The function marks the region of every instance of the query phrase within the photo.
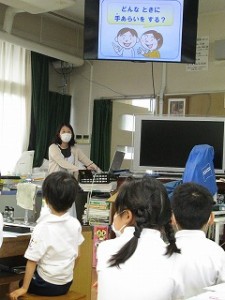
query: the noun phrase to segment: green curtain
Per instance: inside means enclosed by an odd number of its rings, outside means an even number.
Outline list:
[[[91,153],[90,157],[103,171],[107,171],[109,169],[110,163],[111,138],[112,114],[112,100],[94,100],[93,119],[92,131],[91,148]]]
[[[33,52],[31,52],[32,83],[32,89],[31,112],[31,128],[29,146],[29,150],[35,150],[34,161],[33,166],[37,167],[41,165],[46,152],[45,141],[47,140],[49,119],[48,115],[49,107],[49,57]]]
[[[70,121],[71,101],[71,95],[64,95],[54,92],[49,92],[49,116],[50,120],[48,130],[49,128],[48,137],[48,142],[49,140],[48,146],[49,146],[53,139],[56,133],[56,131],[58,127],[61,123],[69,123]],[[46,157],[48,156],[46,152]]]
[[[48,148],[59,124],[63,122],[70,122],[71,96],[67,95],[62,95],[58,93],[49,91],[49,62],[53,59],[51,58],[37,53],[31,52],[32,76],[32,93],[31,116],[31,128],[29,144],[29,150],[35,150],[33,167],[41,167],[44,158],[48,158]]]

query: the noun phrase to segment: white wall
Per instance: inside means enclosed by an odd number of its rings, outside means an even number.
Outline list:
[[[83,63],[82,55],[83,51],[83,26],[76,22],[71,21],[66,18],[60,17],[48,13],[32,14],[24,12],[18,12],[14,15],[10,9],[5,5],[0,3],[0,35],[1,39],[39,53],[75,64],[76,65],[82,65]],[[5,31],[4,24],[7,24],[7,30]]]
[[[75,125],[78,131],[87,133],[91,130],[92,122],[93,100],[103,97],[114,98],[112,97],[137,96],[145,95],[149,96],[153,94],[152,76],[152,63],[114,62],[97,61],[92,62],[93,66],[91,66],[86,62],[84,66],[76,69],[72,78],[71,79],[71,84],[73,99],[73,106]],[[155,87],[157,94],[160,89],[161,83],[162,64],[154,64],[154,69]],[[88,115],[90,115],[90,121],[87,120]]]
[[[225,91],[225,61],[219,62],[214,59],[214,44],[215,40],[225,40],[225,22],[224,24],[225,12],[221,13],[218,13],[203,15],[200,16],[198,20],[198,37],[209,36],[209,50],[208,71],[196,71],[190,72],[186,71],[186,65],[169,64],[168,68],[167,77],[167,86],[166,91],[168,94],[185,93],[213,92]],[[225,48],[224,51],[225,54]]]

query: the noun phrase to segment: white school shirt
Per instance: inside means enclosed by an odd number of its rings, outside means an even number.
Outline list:
[[[183,284],[182,288],[184,293],[184,299],[197,295],[203,292],[203,288],[209,286],[220,283],[225,281],[225,253],[223,249],[217,244],[213,241],[207,238],[206,237],[204,232],[200,230],[182,230],[175,233],[177,247],[181,249],[181,254],[183,262],[183,266],[181,272],[181,277]]]
[[[120,265],[120,267],[109,267],[108,260],[112,254],[114,254],[129,240],[133,237],[134,227],[127,227],[121,236],[114,239],[108,240],[100,243],[97,249],[97,261],[98,283],[98,300],[113,300],[117,299],[130,300],[161,300],[180,299],[181,293],[179,289],[179,278],[176,274],[175,269],[175,265],[176,257],[181,254],[176,254],[169,258],[168,256],[164,255],[166,250],[166,245],[160,236],[160,232],[152,229],[143,229],[140,237],[138,241],[138,245],[134,253],[125,263]]]
[[[78,255],[78,247],[84,240],[82,233],[81,234],[82,228],[78,220],[70,216],[68,212],[61,216],[57,216],[49,213],[44,214],[39,218],[32,234],[30,242],[24,256],[28,259],[37,262],[37,272],[47,282],[59,285],[65,284],[73,280],[73,272],[75,260]]]

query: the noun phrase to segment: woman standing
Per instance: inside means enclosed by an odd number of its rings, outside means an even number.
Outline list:
[[[49,174],[53,172],[60,171],[66,171],[73,174],[77,179],[78,175],[78,170],[84,167],[91,170],[98,172],[99,170],[98,166],[93,163],[81,150],[75,146],[75,138],[73,129],[70,124],[65,123],[60,125],[58,129],[55,137],[53,142],[49,148]]]

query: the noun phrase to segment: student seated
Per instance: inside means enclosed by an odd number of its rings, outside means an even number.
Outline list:
[[[175,234],[177,246],[181,249],[181,256],[183,257],[184,265],[181,271],[181,277],[184,283],[183,286],[184,298],[188,298],[203,292],[203,288],[209,286],[217,284],[225,281],[225,251],[217,244],[205,236],[208,228],[213,222],[214,217],[212,211],[213,201],[213,197],[209,191],[204,187],[195,183],[185,183],[178,186],[174,191],[172,198],[173,221],[178,231]]]
[[[179,299],[181,295],[179,291],[179,278],[174,271],[174,264],[177,256],[181,256],[176,245],[172,227],[170,222],[171,218],[171,209],[166,190],[162,183],[155,179],[148,176],[140,179],[129,178],[121,185],[115,203],[116,213],[115,213],[112,227],[117,237],[100,243],[97,249],[98,296],[98,300],[113,300],[117,299],[130,300],[147,300],[151,299],[158,300],[162,300]],[[167,246],[161,237],[161,232],[165,232],[168,242]]]
[[[27,260],[26,270],[22,286],[18,289],[10,293],[10,299],[16,300],[20,296],[28,292],[34,294],[46,296],[54,296],[66,294],[72,284],[74,264],[78,254],[78,248],[84,239],[81,232],[82,228],[78,220],[69,215],[68,210],[72,205],[76,196],[78,188],[78,184],[74,176],[66,172],[54,172],[46,177],[43,183],[42,190],[42,194],[50,210],[50,213],[41,215],[37,222],[31,237],[29,245],[24,255]]]

